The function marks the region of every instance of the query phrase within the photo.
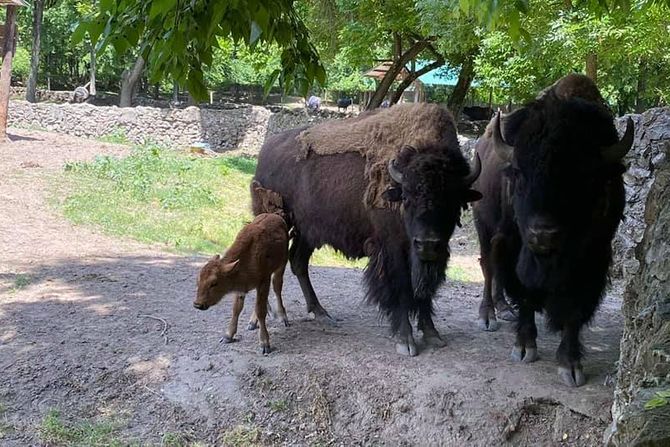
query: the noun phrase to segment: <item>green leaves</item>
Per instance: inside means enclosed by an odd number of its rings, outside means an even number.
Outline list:
[[[654,397],[647,401],[644,406],[645,410],[651,410],[662,407],[670,403],[670,389],[667,390],[656,392]]]
[[[269,45],[276,44],[291,55],[290,61],[282,66],[280,75],[270,77],[273,82],[280,78],[286,81],[285,86],[297,85],[302,89],[307,89],[316,82],[325,84],[325,71],[319,60],[316,48],[310,43],[307,29],[295,10],[293,0],[255,0],[251,1],[177,0],[100,0],[98,11],[82,20],[73,37],[80,40],[88,33],[93,42],[100,40],[99,49],[111,44],[120,56],[136,51],[140,43],[152,81],[162,79],[167,73],[187,88],[196,99],[205,99],[207,95],[204,73],[205,67],[213,64],[213,50],[218,47],[220,38],[228,38],[236,42],[244,42],[252,49],[265,50]]]

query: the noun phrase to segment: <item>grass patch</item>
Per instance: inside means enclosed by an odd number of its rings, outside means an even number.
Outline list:
[[[28,286],[31,282],[31,278],[30,275],[24,274],[17,274],[14,279],[14,283],[11,290],[12,292],[16,292],[23,289]],[[1,410],[0,413],[1,415]]]
[[[71,163],[66,166],[66,174],[57,190],[66,192],[59,201],[67,218],[78,224],[95,225],[108,234],[131,237],[144,242],[162,244],[177,251],[213,254],[222,252],[231,244],[241,227],[252,219],[250,209],[249,184],[256,167],[256,160],[248,157],[227,157],[205,158],[152,145],[134,148],[129,156],[122,158],[102,156],[89,163]],[[312,262],[317,265],[360,267],[365,266],[365,261],[350,262],[331,248],[316,251]]]
[[[260,431],[256,426],[239,425],[225,432],[222,437],[223,445],[233,447],[254,447],[260,445]]]
[[[106,143],[120,144],[127,145],[131,144],[131,142],[128,138],[125,130],[120,128],[116,128],[111,132],[96,139],[99,141]]]
[[[129,445],[115,437],[115,433],[118,429],[117,425],[107,421],[92,423],[87,421],[73,424],[67,423],[62,420],[60,414],[57,410],[50,410],[41,423],[39,430],[42,441],[50,445],[80,447],[88,446],[93,447],[119,447]]]
[[[450,264],[447,269],[447,278],[450,280],[460,282],[480,282],[479,278],[476,272],[472,272],[468,269],[457,265]]]
[[[282,399],[277,399],[279,400],[273,400],[268,402],[268,405],[270,409],[274,412],[283,412],[287,410],[288,408],[288,403],[286,400]]]

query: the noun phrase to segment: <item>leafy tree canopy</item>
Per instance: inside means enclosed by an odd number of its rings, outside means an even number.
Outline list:
[[[269,88],[278,78],[286,90],[295,88],[305,95],[313,82],[325,83],[326,75],[316,49],[309,39],[308,31],[295,8],[292,0],[229,0],[225,1],[203,0],[100,0],[96,11],[82,20],[73,35],[73,42],[81,41],[87,33],[93,42],[98,44],[99,51],[111,44],[120,55],[140,47],[140,53],[148,63],[150,82],[158,82],[168,74],[187,88],[195,98],[204,99],[207,93],[204,76],[205,67],[211,66],[221,38],[227,38],[247,44],[250,49],[265,49],[274,44],[281,48],[279,68],[272,72],[265,87]]]

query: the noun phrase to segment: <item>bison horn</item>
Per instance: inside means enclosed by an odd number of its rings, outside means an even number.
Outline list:
[[[494,118],[492,125],[493,125],[492,134],[495,152],[503,161],[507,162],[511,162],[512,157],[514,148],[505,142],[502,136],[500,125],[501,112],[499,111]]]
[[[619,162],[628,152],[632,147],[634,136],[634,124],[632,119],[628,116],[625,133],[620,141],[608,147],[602,148],[601,152],[604,160],[608,162]]]
[[[468,186],[472,185],[476,181],[480,174],[482,170],[480,157],[478,153],[475,153],[475,157],[474,166],[471,168],[471,172],[464,178],[464,183]]]
[[[392,179],[396,182],[402,185],[403,175],[400,171],[399,172],[395,166],[395,159],[394,161],[393,159],[389,161],[388,166],[388,171]]]

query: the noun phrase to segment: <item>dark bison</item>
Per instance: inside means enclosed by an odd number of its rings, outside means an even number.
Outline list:
[[[633,123],[629,118],[624,136],[619,140],[612,116],[594,83],[585,76],[574,74],[561,79],[532,102],[501,120],[500,113],[494,117],[475,148],[482,161],[482,174],[475,186],[485,197],[473,207],[481,248],[481,264],[486,283],[478,316],[481,327],[496,330],[495,307],[505,310],[504,291],[518,305],[519,313],[516,341],[512,351],[513,360],[529,363],[537,359],[535,312],[544,310],[550,330],[561,331],[562,339],[557,354],[560,378],[568,385],[580,387],[585,381],[580,361],[583,355],[580,334],[581,327],[590,321],[601,300],[607,281],[607,273],[611,258],[611,242],[623,213],[624,197],[622,174],[625,170],[621,161],[633,143]]]
[[[493,113],[493,109],[489,107],[477,106],[465,106],[462,111],[465,116],[471,121],[482,120],[488,120],[492,117]]]
[[[389,163],[381,164],[384,175],[393,178],[381,196],[393,206],[378,208],[370,207],[364,203],[368,180],[365,157],[357,150],[326,155],[312,152],[303,157],[299,137],[303,129],[289,130],[268,139],[260,151],[255,181],[280,195],[293,228],[294,237],[289,256],[292,271],[298,278],[309,311],[319,319],[330,320],[330,315],[321,307],[308,276],[309,259],[316,248],[328,244],[350,258],[370,257],[364,274],[368,301],[376,304],[390,319],[393,334],[397,336],[396,348],[399,353],[413,356],[417,353],[410,317],[418,316],[418,329],[422,331],[426,343],[442,346],[443,342],[432,321],[432,300],[437,288],[445,280],[445,269],[449,255],[448,242],[466,204],[482,196],[469,188],[481,170],[478,163],[472,171],[460,150],[452,117],[446,109],[432,105],[408,106],[399,106],[348,120],[336,125],[348,127],[374,116],[374,123],[361,131],[368,136],[380,132],[385,141],[393,141],[403,130],[412,134],[412,126],[436,126],[444,137],[430,145],[404,146]],[[343,147],[359,145],[360,139],[353,134],[337,141]],[[254,213],[262,211],[262,206],[252,194]]]
[[[348,108],[348,107],[352,105],[352,99],[350,98],[339,98],[337,101],[338,112],[340,109],[344,109],[345,112]]]

